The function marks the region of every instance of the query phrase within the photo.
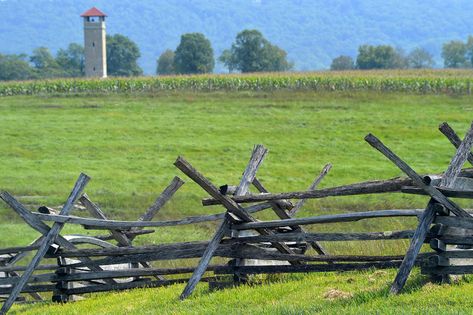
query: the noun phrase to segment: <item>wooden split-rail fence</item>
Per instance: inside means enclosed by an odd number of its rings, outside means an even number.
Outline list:
[[[361,270],[375,268],[399,268],[391,287],[391,293],[400,293],[414,265],[421,266],[422,273],[428,275],[435,281],[448,281],[450,275],[473,273],[473,218],[469,211],[461,208],[452,198],[473,198],[473,168],[462,168],[466,161],[472,164],[473,124],[462,141],[446,122],[439,129],[458,150],[443,174],[421,176],[371,133],[364,139],[408,176],[384,180],[371,181],[317,190],[318,185],[330,170],[331,165],[327,164],[306,191],[278,193],[270,193],[255,174],[269,151],[261,145],[255,146],[238,185],[226,185],[218,187],[182,157],[178,157],[174,165],[205,191],[211,197],[202,200],[203,206],[220,205],[226,210],[222,213],[189,217],[177,220],[159,221],[152,220],[158,212],[174,195],[185,182],[176,176],[158,197],[153,205],[136,221],[120,221],[108,219],[104,212],[83,191],[90,178],[82,173],[60,211],[43,206],[33,213],[6,191],[0,192],[0,198],[33,229],[42,235],[27,246],[0,249],[0,297],[4,302],[0,313],[5,314],[16,301],[41,301],[47,297],[59,302],[66,302],[86,293],[146,287],[156,287],[179,283],[187,283],[179,299],[186,299],[202,280],[214,285],[245,282],[250,274],[299,273]],[[314,216],[301,218],[296,216],[307,199],[395,192],[424,195],[428,198],[425,209],[402,209],[367,211]],[[136,238],[152,233],[158,228],[200,223],[220,220],[212,239],[205,241],[181,242],[142,246],[136,246],[132,243]],[[316,226],[393,217],[418,217],[418,227],[413,230],[329,233],[307,231],[307,225]],[[411,240],[406,255],[363,255],[363,245],[356,255],[332,255],[322,246],[328,242],[367,241],[373,240]],[[96,235],[61,235],[64,224],[78,224],[89,230],[98,231]],[[275,213],[277,220],[258,221],[253,214],[268,209]],[[91,214],[89,218],[70,215],[74,205],[78,202]],[[197,258],[200,262],[191,268],[184,260]],[[212,257],[220,257],[219,264],[210,265]],[[421,253],[421,247],[427,243],[431,247]],[[252,185],[259,193],[250,193]]]

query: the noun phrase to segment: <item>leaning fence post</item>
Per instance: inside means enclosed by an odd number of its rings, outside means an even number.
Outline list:
[[[454,146],[457,150],[458,149],[462,142],[458,135],[456,133],[450,126],[446,121],[439,126],[439,129],[447,138]],[[473,154],[470,152],[467,159],[470,164],[473,165]]]
[[[419,224],[411,240],[411,243],[397,274],[395,279],[390,289],[390,293],[397,294],[402,290],[413,267],[418,254],[426,237],[428,231],[435,217],[435,207],[436,201],[441,203],[458,216],[469,216],[469,214],[448,199],[436,189],[425,184],[420,176],[403,161],[390,150],[378,139],[370,134],[365,137],[366,141],[389,159],[404,172],[419,186],[432,196],[432,198],[422,216]],[[453,184],[469,154],[473,143],[473,123],[452,160],[444,176],[441,181],[441,186],[451,187]]]
[[[0,311],[0,314],[6,314],[20,293],[37,266],[38,266],[41,260],[46,253],[49,247],[55,240],[64,225],[64,224],[55,222],[45,237],[37,252],[18,282],[14,287],[10,295],[3,305]],[[74,203],[78,199],[86,185],[90,179],[88,176],[82,173],[79,177],[70,195],[60,213],[62,215],[67,215],[72,209]]]
[[[272,207],[277,216],[281,219],[289,219],[293,216],[292,215],[291,213],[287,213],[280,205],[278,202],[273,202],[273,207]],[[319,242],[315,241],[313,242],[309,242],[309,244],[318,254],[323,255],[327,255],[328,253]],[[269,193],[262,184],[256,177],[253,183],[260,193]],[[300,231],[304,232],[304,229],[299,226],[295,225],[297,226],[289,226],[294,229],[292,230]],[[319,183],[316,183],[316,184],[312,186],[315,186]],[[300,206],[304,205],[303,204],[302,202]]]
[[[316,189],[319,184],[325,177],[332,168],[332,164],[331,163],[327,163],[323,168],[321,172],[320,173],[311,184],[307,190],[309,191],[314,190]],[[295,216],[298,211],[302,208],[306,201],[306,199],[301,199],[295,204],[294,208],[289,211],[289,215],[292,217]]]
[[[186,286],[180,297],[181,300],[185,299],[192,293],[205,271],[214,253],[223,237],[229,232],[230,224],[228,217],[227,216],[217,230],[201,258],[198,265]],[[174,164],[182,171],[200,185],[214,198],[221,198],[228,211],[233,210],[235,215],[240,216],[247,219],[251,218],[245,210],[232,201],[221,194],[215,186],[211,184],[208,180],[199,173],[186,161],[183,158],[179,157]],[[251,157],[236,193],[239,194],[246,191],[256,175],[256,172],[263,160],[267,152],[267,150],[262,146],[255,146]]]

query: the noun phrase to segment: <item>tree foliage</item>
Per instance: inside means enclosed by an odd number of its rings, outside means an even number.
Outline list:
[[[30,58],[31,63],[33,64],[34,70],[38,78],[46,78],[63,77],[67,76],[47,47],[39,47],[34,49],[32,54]]]
[[[222,54],[219,59],[230,71],[237,70],[242,72],[285,71],[290,70],[293,66],[293,64],[287,61],[287,52],[277,46],[272,44],[257,30],[244,30],[237,34],[235,41],[232,45],[230,50],[225,50]]]
[[[116,34],[112,36],[108,34],[106,39],[107,43],[106,45],[107,55],[107,71],[110,76],[133,76],[140,75],[143,73],[142,69],[138,66],[137,61],[140,56],[140,51],[137,45],[132,40],[125,36],[120,34]]]
[[[355,66],[353,58],[349,56],[341,55],[340,56],[333,59],[331,64],[330,69],[336,71],[347,70],[351,70],[355,68]]]
[[[213,71],[215,64],[213,50],[210,42],[202,33],[190,33],[181,35],[181,40],[175,52],[174,61],[174,68],[177,74],[190,74],[209,73]]]
[[[0,54],[0,80],[25,80],[35,78],[33,70],[27,60],[27,55],[6,55]]]
[[[468,36],[466,44],[466,56],[467,62],[471,68],[472,66],[473,68],[473,36],[469,35],[471,36]]]
[[[74,43],[70,43],[67,49],[59,49],[56,56],[56,60],[57,64],[61,67],[67,76],[74,77],[79,77],[85,75],[85,63],[84,48],[80,44]]]
[[[453,40],[443,44],[442,50],[442,57],[444,60],[444,68],[461,68],[467,66],[467,59],[466,55],[467,51],[467,47],[465,43],[459,40]]]
[[[175,73],[174,64],[174,59],[175,55],[174,51],[168,49],[162,53],[159,57],[157,61],[157,68],[156,73],[159,75],[168,75],[173,74]]]
[[[409,66],[409,68],[419,69],[426,68],[432,68],[435,64],[435,63],[431,54],[426,50],[420,47],[417,47],[411,51],[407,57]]]
[[[17,55],[4,55],[0,54],[0,80],[18,80],[37,79],[63,77],[79,77],[84,75],[84,53],[83,48],[80,44],[71,43],[67,49],[60,49],[55,58],[51,53],[49,49],[45,47],[37,47],[29,58],[25,54]]]
[[[54,58],[49,49],[50,48],[44,47],[39,47],[33,50],[33,52],[32,57],[31,55],[30,60],[34,66],[34,67],[38,69],[57,68],[58,66]]]
[[[359,52],[357,58],[356,64],[359,69],[392,69],[407,68],[407,61],[403,54],[402,50],[397,50],[393,47],[388,45],[380,45],[376,46],[370,45],[363,45],[359,47]]]

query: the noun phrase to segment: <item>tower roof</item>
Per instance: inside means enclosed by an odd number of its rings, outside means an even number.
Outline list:
[[[84,17],[90,17],[95,16],[104,17],[108,16],[95,7],[92,7],[92,8],[86,11],[82,14],[79,16]]]

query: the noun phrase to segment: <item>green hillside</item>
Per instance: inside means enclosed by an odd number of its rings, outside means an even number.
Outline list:
[[[175,49],[183,32],[202,32],[210,39],[217,55],[230,46],[237,32],[245,28],[258,28],[271,41],[288,51],[290,60],[294,61],[296,70],[310,70],[327,68],[332,58],[341,54],[356,55],[357,47],[362,44],[389,44],[409,50],[420,45],[435,55],[437,64],[441,66],[440,51],[443,42],[453,39],[464,39],[470,33],[473,14],[473,2],[465,0],[453,1],[412,1],[340,0],[332,1],[312,0],[230,0],[226,1],[208,0],[181,1],[177,0],[143,0],[139,1],[107,0],[84,1],[64,0],[2,0],[0,4],[0,53],[29,53],[37,46],[47,46],[55,51],[71,42],[82,42],[82,22],[79,15],[91,6],[97,6],[109,15],[107,24],[108,32],[125,34],[138,43],[142,53],[140,63],[147,74],[154,73],[157,57],[167,48]],[[220,64],[216,71],[224,71]]]

